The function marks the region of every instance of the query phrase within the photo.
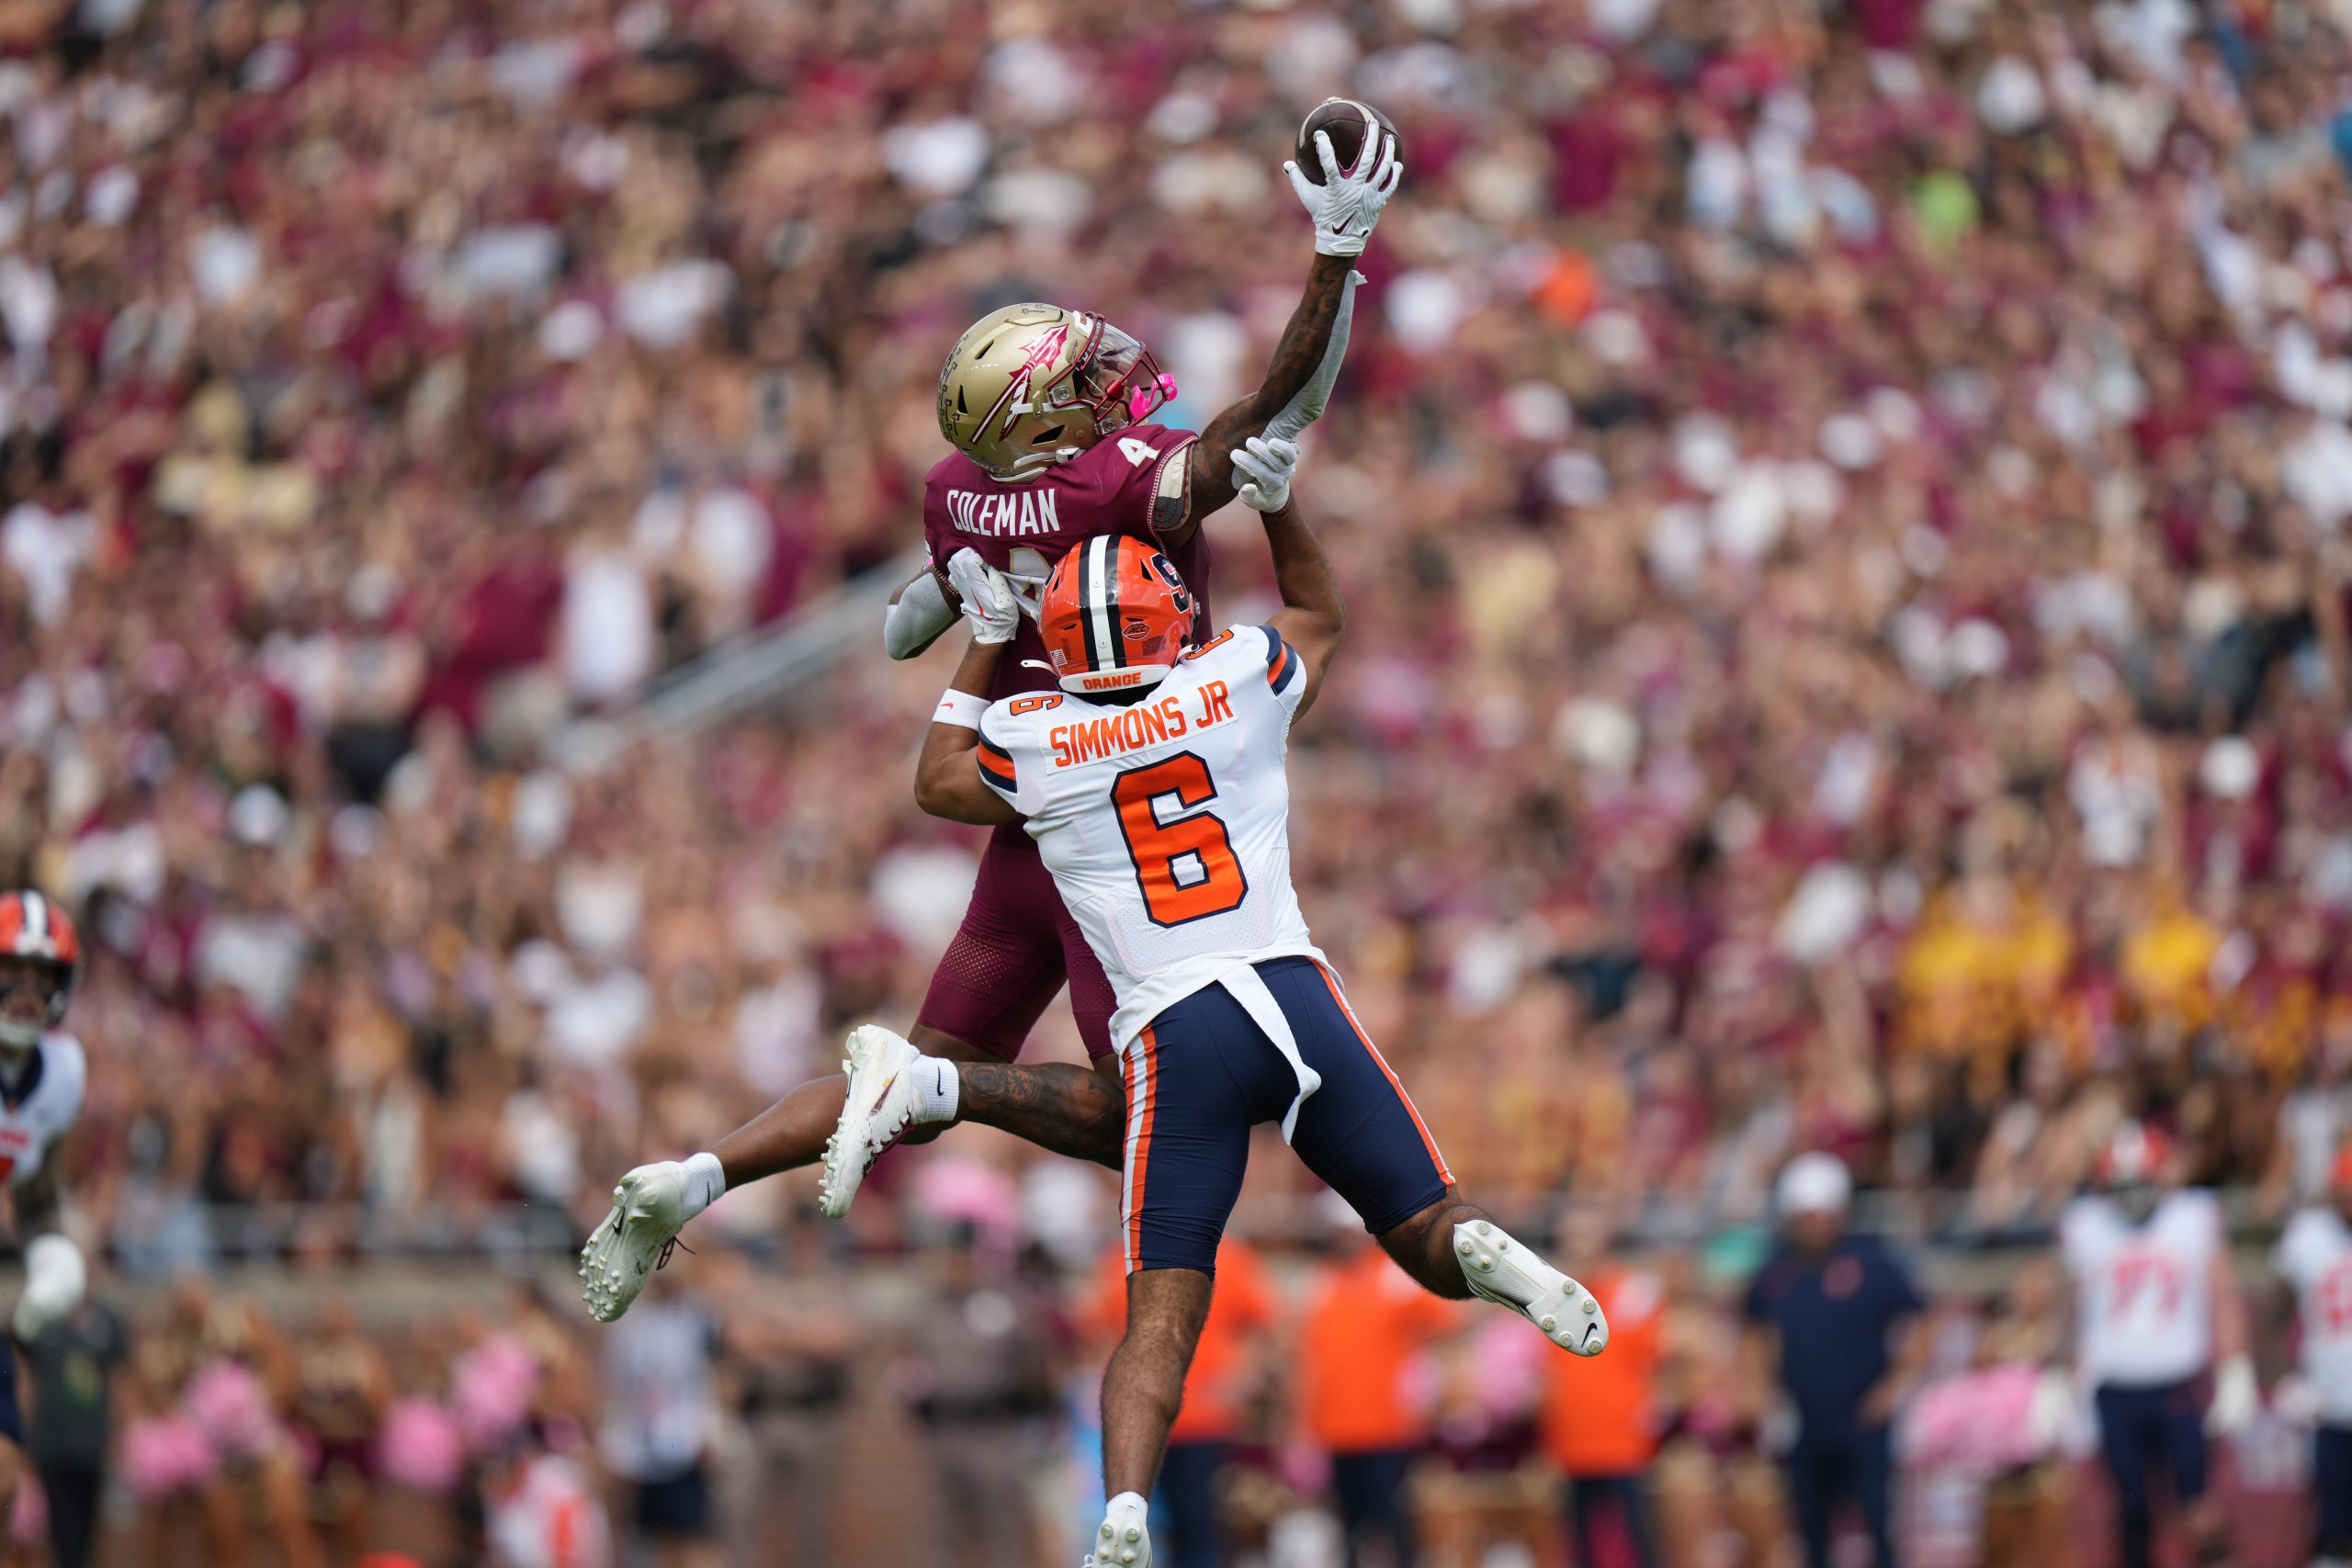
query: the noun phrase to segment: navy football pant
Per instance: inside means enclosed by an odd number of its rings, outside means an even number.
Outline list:
[[[2323,1426],[2314,1436],[2313,1486],[2318,1501],[2316,1555],[2352,1559],[2352,1426]]]
[[[2203,1496],[2207,1483],[2207,1442],[2193,1383],[2141,1388],[2102,1385],[2095,1393],[2103,1458],[2117,1495],[2120,1561],[2124,1568],[2149,1568],[2154,1560],[2152,1479],[2160,1460],[2169,1471],[2175,1500],[2184,1506]]]
[[[1224,986],[1214,984],[1169,1007],[1128,1045],[1125,1064],[1128,1104],[1124,1213],[1128,1271],[1180,1267],[1213,1273],[1217,1246],[1241,1187],[1253,1125],[1281,1120],[1297,1097],[1299,1079],[1287,1058]],[[1442,1156],[1399,1082],[1350,1012],[1335,976],[1310,958],[1284,956],[1253,965],[1287,1021],[1302,1061],[1321,1077],[1320,1087],[1300,1105],[1291,1145],[1308,1168],[1351,1204],[1374,1235],[1390,1229],[1442,1198],[1453,1181]]]
[[[1798,1519],[1807,1568],[1830,1568],[1833,1508],[1838,1502],[1849,1499],[1860,1511],[1872,1541],[1875,1568],[1896,1568],[1892,1525],[1892,1460],[1888,1428],[1882,1427],[1804,1433],[1783,1461],[1793,1510]]]

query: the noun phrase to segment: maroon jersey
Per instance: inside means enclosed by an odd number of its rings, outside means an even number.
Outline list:
[[[994,568],[1032,579],[1038,585],[1070,547],[1098,534],[1124,534],[1158,544],[1156,526],[1174,526],[1185,503],[1184,468],[1194,434],[1146,423],[1107,434],[1080,455],[1020,483],[998,482],[961,452],[952,453],[931,469],[925,480],[924,531],[930,559],[941,571],[956,551],[969,547]],[[1036,626],[1024,616],[995,678],[992,699],[1056,686]],[[1166,551],[1195,600],[1194,631],[1211,625],[1208,594],[1209,547],[1204,531],[1196,530],[1189,542]]]

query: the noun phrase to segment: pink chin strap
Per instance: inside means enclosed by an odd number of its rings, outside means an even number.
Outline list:
[[[1172,376],[1163,372],[1159,374],[1153,386],[1137,388],[1129,394],[1128,412],[1131,423],[1139,423],[1154,410],[1174,400],[1178,395],[1178,386]]]

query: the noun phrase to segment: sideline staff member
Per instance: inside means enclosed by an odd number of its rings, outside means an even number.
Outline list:
[[[1828,1568],[1832,1507],[1849,1499],[1860,1509],[1873,1543],[1877,1568],[1897,1568],[1891,1525],[1890,1419],[1900,1398],[1915,1381],[1926,1343],[1917,1327],[1923,1302],[1907,1272],[1873,1239],[1849,1234],[1846,1223],[1852,1181],[1845,1166],[1832,1154],[1800,1155],[1782,1170],[1775,1193],[1783,1237],[1752,1281],[1744,1304],[1747,1364],[1758,1384],[1774,1371],[1797,1424],[1782,1460],[1809,1568]]]

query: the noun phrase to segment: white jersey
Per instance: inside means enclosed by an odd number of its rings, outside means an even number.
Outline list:
[[[2274,1257],[2278,1272],[2296,1289],[2301,1326],[2303,1370],[2319,1400],[2324,1420],[2332,1426],[2352,1426],[2352,1229],[2335,1211],[2316,1208],[2297,1213],[2282,1235]]]
[[[608,1527],[601,1502],[571,1461],[549,1453],[526,1459],[507,1490],[486,1495],[484,1533],[492,1562],[499,1568],[608,1568],[613,1559]]]
[[[1299,657],[1270,626],[1237,626],[1189,652],[1150,694],[1125,706],[1063,694],[1036,694],[994,703],[980,723],[980,774],[1023,814],[1067,907],[1102,964],[1120,1002],[1110,1027],[1120,1050],[1165,1009],[1252,963],[1287,954],[1322,958],[1312,943],[1290,879],[1286,734],[1307,682]]]
[[[22,1093],[8,1092],[5,1078],[0,1078],[0,1177],[12,1190],[28,1182],[40,1169],[84,1108],[87,1084],[86,1058],[83,1046],[72,1034],[49,1031],[35,1049],[34,1059]]]
[[[2143,1225],[2133,1226],[2111,1201],[2086,1197],[2070,1204],[2060,1224],[2062,1251],[2078,1299],[2080,1329],[2079,1361],[2094,1384],[2135,1388],[2160,1387],[2188,1381],[2205,1371],[2212,1356],[2214,1307],[2211,1268],[2223,1240],[2221,1209],[2210,1191],[2187,1190],[2165,1198]]]

